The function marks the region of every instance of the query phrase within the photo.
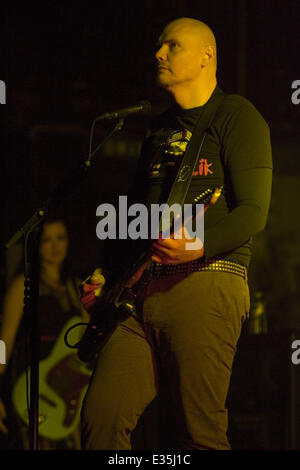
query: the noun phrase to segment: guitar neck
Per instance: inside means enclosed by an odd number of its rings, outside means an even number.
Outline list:
[[[126,281],[122,283],[123,287],[129,289],[133,287],[141,278],[148,266],[150,266],[152,254],[149,248],[148,252],[143,253],[138,261],[134,265],[130,270],[129,274],[126,277]],[[197,213],[196,218],[203,216],[207,209],[211,206],[215,204],[220,195],[222,191],[222,186],[221,188],[217,188],[213,191],[209,189],[202,194],[194,204],[203,204],[203,210]]]

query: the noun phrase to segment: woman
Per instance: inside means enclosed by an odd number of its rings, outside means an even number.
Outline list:
[[[39,302],[38,308],[41,345],[40,350],[39,409],[39,449],[80,449],[80,442],[78,429],[81,395],[89,379],[89,371],[83,368],[74,351],[66,346],[64,342],[64,333],[70,322],[88,321],[88,315],[83,309],[79,300],[78,286],[80,281],[69,276],[67,267],[68,235],[65,223],[61,220],[51,220],[47,219],[41,231],[39,247],[40,271]],[[21,430],[22,439],[24,448],[28,448],[28,429],[25,424],[27,419],[25,366],[24,359],[20,360],[24,353],[24,344],[25,334],[23,327],[24,273],[16,276],[5,296],[2,329],[0,337],[6,344],[6,362],[12,361],[12,355],[17,356],[16,363],[18,380],[13,386],[13,402],[22,423]],[[0,431],[7,434],[8,430],[5,423],[6,411],[2,400],[0,400]],[[7,365],[0,365],[0,373],[4,375]],[[58,430],[59,415],[54,415],[59,411],[63,421]],[[52,429],[47,430],[53,417]],[[42,412],[43,407],[47,409],[46,413]]]

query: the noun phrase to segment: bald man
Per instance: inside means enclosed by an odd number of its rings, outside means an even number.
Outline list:
[[[237,342],[250,305],[247,275],[251,254],[251,241],[254,234],[263,229],[266,223],[271,194],[272,164],[269,128],[260,114],[250,102],[241,96],[226,94],[217,86],[216,73],[217,55],[215,38],[210,28],[200,21],[189,18],[180,18],[169,23],[160,36],[156,55],[158,84],[172,95],[175,105],[153,120],[145,138],[134,184],[135,193],[131,198],[150,204],[165,201],[187,146],[203,112],[213,103],[218,103],[204,141],[185,203],[194,203],[199,195],[208,188],[224,186],[224,190],[218,200],[205,214],[204,244],[196,249],[186,250],[186,237],[163,239],[152,242],[152,264],[148,281],[139,295],[134,314],[118,326],[100,354],[83,408],[83,448],[88,449],[131,449],[131,434],[146,407],[159,393],[162,382],[167,384],[172,411],[172,426],[175,432],[173,449],[226,450],[231,448],[227,436],[227,417],[226,400]]]

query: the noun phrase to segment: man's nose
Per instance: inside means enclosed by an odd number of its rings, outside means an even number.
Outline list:
[[[155,55],[156,60],[159,61],[165,61],[167,56],[167,51],[165,46],[163,44],[158,50]]]

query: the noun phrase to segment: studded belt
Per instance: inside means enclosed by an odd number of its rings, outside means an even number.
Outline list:
[[[226,272],[237,275],[241,277],[246,280],[248,279],[247,275],[247,271],[246,267],[234,262],[220,259],[211,258],[204,262],[197,260],[186,263],[171,265],[166,265],[157,263],[153,263],[150,269],[150,278],[154,280],[162,278],[170,275],[179,274],[189,274],[194,272],[205,271]]]

